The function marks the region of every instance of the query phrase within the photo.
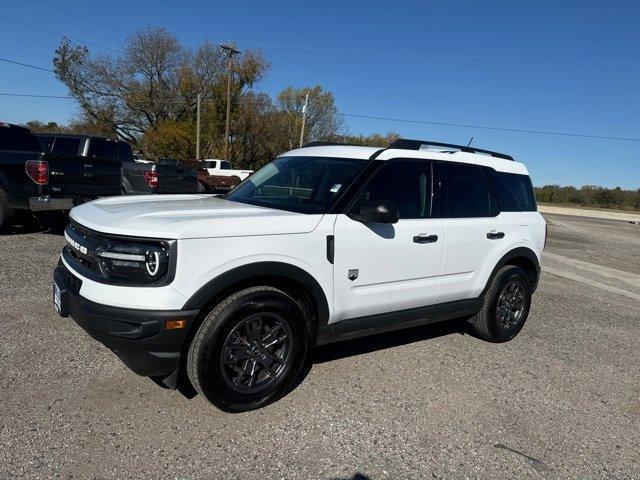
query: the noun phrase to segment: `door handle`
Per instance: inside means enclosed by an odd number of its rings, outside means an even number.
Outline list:
[[[492,232],[487,233],[487,238],[492,240],[496,239],[500,239],[504,238],[505,235],[504,232],[490,231]]]
[[[418,235],[413,237],[413,242],[416,243],[422,244],[429,243],[433,243],[437,242],[438,238],[438,236],[436,235],[420,234]]]

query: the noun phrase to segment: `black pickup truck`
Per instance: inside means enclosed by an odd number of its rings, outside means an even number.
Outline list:
[[[126,141],[112,140],[101,137],[82,135],[62,134],[37,134],[46,152],[54,153],[61,148],[67,148],[68,144],[80,156],[90,159],[97,155],[102,159],[120,162],[122,167],[122,175],[120,191],[114,195],[122,193],[126,195],[160,193],[195,193],[198,188],[197,176],[193,167],[178,160],[163,159],[157,162],[135,159],[130,146]]]
[[[0,122],[0,227],[7,222],[15,210],[29,210],[33,212],[52,210],[68,210],[75,205],[103,196],[119,195],[121,187],[121,161],[105,157],[98,144],[92,150],[87,151],[89,145],[80,138],[66,138],[58,143],[57,139],[45,148],[34,134],[27,128],[7,123]]]

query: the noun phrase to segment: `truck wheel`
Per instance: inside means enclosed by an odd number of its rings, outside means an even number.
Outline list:
[[[304,313],[292,298],[281,290],[266,286],[246,288],[230,296],[212,310],[206,317],[193,339],[188,352],[187,367],[188,376],[195,389],[221,410],[231,412],[240,412],[259,408],[276,400],[286,392],[302,368],[308,350],[308,337]]]
[[[205,188],[203,184],[199,182],[197,182],[196,188],[196,192],[199,193],[205,192],[206,189]]]
[[[479,313],[471,319],[474,330],[479,337],[492,342],[505,342],[514,338],[523,327],[528,315],[531,303],[531,286],[528,276],[521,268],[511,265],[506,265],[499,270],[494,277],[485,295],[483,307]]]
[[[0,189],[0,228],[6,226],[8,222],[13,215],[14,211],[10,206],[9,198],[4,190]]]

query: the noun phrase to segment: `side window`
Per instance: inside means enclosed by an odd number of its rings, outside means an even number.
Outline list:
[[[37,137],[45,153],[51,153],[55,137],[51,136],[46,136],[38,135]]]
[[[498,172],[491,168],[487,168],[487,172],[498,201],[499,207],[501,211],[536,211],[536,204],[530,177],[526,175]]]
[[[92,138],[90,141],[90,145],[89,152],[88,156],[92,158],[109,159],[118,160],[118,154],[116,144],[116,142],[110,141],[100,138]]]
[[[430,216],[431,185],[430,162],[420,161],[401,160],[395,161],[391,160],[378,170],[364,188],[356,202],[355,207],[382,200],[391,201],[399,208],[399,219],[409,219],[426,218]]]
[[[129,144],[125,142],[117,142],[117,146],[119,161],[130,162],[134,161],[133,153]]]
[[[497,215],[497,204],[481,166],[450,162],[437,165],[438,177],[435,190],[435,214],[440,217],[451,218],[487,217]]]
[[[74,138],[56,137],[53,144],[52,153],[59,155],[77,155],[79,149],[80,143],[80,139]]]
[[[228,170],[232,169],[231,166],[231,164],[227,161],[220,161],[220,169],[224,170]]]

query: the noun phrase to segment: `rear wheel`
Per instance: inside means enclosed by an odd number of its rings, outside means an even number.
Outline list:
[[[214,405],[226,411],[237,412],[259,408],[276,400],[286,392],[300,371],[307,353],[308,341],[306,322],[302,310],[290,296],[276,288],[263,286],[248,288],[233,294],[213,309],[207,316],[198,330],[190,346],[187,362],[187,369],[192,385]]]
[[[5,227],[10,219],[14,214],[14,210],[10,206],[10,204],[8,196],[4,190],[0,189],[0,228]]]
[[[475,316],[471,320],[475,333],[483,339],[494,342],[506,342],[515,337],[523,327],[528,315],[531,303],[531,284],[526,272],[520,268],[512,265],[506,265],[499,270],[494,277],[489,288],[486,293],[483,306],[480,312]]]

